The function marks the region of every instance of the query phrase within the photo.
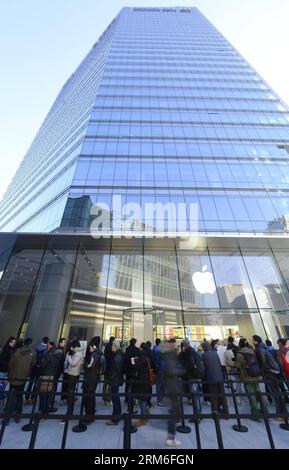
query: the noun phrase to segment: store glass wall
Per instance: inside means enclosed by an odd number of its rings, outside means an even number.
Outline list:
[[[59,245],[57,235],[51,243],[26,244],[16,243],[6,260],[0,282],[0,345],[11,335],[32,337],[36,342],[46,335],[55,340],[61,335],[69,338],[76,337],[85,341],[98,334],[106,342],[112,335],[126,343],[134,335],[138,340],[175,337],[180,340],[186,337],[196,345],[205,337],[209,339],[223,339],[230,335],[250,339],[254,333],[271,339],[275,344],[279,336],[287,337],[289,332],[289,282],[289,249],[239,247],[236,241],[229,243],[227,249],[214,247],[211,242],[199,249],[189,250],[180,248],[179,242],[152,241],[148,243],[141,240],[137,242],[115,240],[79,242],[79,247],[71,247],[66,242]]]

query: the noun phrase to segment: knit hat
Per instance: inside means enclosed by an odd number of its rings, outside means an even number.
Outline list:
[[[115,349],[119,350],[120,348],[120,342],[118,340],[114,340],[112,343],[112,347]]]

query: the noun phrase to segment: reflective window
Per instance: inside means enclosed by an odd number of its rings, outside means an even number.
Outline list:
[[[210,254],[216,282],[219,299],[222,308],[234,308],[238,309],[247,308],[256,308],[256,304],[254,296],[246,270],[241,254],[237,252],[225,253],[221,253],[211,252]]]

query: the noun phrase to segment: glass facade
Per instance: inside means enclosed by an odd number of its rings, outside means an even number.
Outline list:
[[[255,332],[276,341],[278,336],[289,335],[288,307],[289,293],[288,235],[289,229],[289,108],[197,8],[124,8],[107,28],[80,65],[65,84],[43,123],[0,204],[0,231],[16,233],[0,237],[0,341],[12,334],[39,337],[43,334],[73,336],[85,339],[98,334],[105,339],[113,335],[125,341],[134,334],[138,339],[175,336],[197,341],[203,338],[224,338],[227,334],[249,336]],[[176,235],[174,239],[149,240],[144,230],[142,239],[123,240],[124,228],[120,223],[128,217],[121,211],[125,204],[138,204],[141,212],[128,218],[131,232],[149,227],[154,236],[160,229],[158,217],[153,216],[141,225],[145,204],[185,204],[182,222],[183,231],[189,231],[189,203],[198,204],[198,244],[186,249]],[[112,232],[117,226],[117,237],[96,240],[87,236],[99,215],[106,213]],[[54,233],[46,236],[17,237],[16,232]],[[120,214],[111,209],[114,196],[121,196]],[[166,211],[165,227],[173,215]]]
[[[144,207],[146,202],[157,203],[198,203],[198,228],[201,233],[265,233],[288,232],[289,200],[288,196],[289,166],[289,109],[253,69],[203,15],[195,8],[156,9],[126,8],[121,13],[116,22],[111,45],[91,116],[60,228],[76,227],[80,230],[89,230],[93,218],[88,212],[94,203],[106,203],[111,206],[112,196],[121,194],[123,203],[134,202]],[[157,232],[156,221],[150,219],[149,224]]]
[[[199,237],[198,246],[192,250],[183,244],[181,239],[103,239],[95,240],[88,236],[20,234],[15,238],[0,234],[0,243],[3,251],[8,252],[0,283],[0,345],[9,335],[28,336],[38,339],[45,335],[55,338],[61,335],[68,337],[76,336],[85,341],[98,334],[106,341],[112,334],[126,343],[131,336],[137,336],[138,340],[175,337],[179,339],[187,338],[196,345],[203,337],[223,339],[229,335],[250,337],[255,333],[275,341],[281,336],[289,337],[289,244],[287,239],[271,238],[233,238]]]
[[[64,86],[41,127],[0,205],[0,231],[47,232],[59,230],[88,231],[94,218],[90,213],[92,205],[105,203],[111,206],[112,195],[121,195],[122,204],[137,203],[143,208],[145,203],[198,203],[198,230],[203,233],[287,233],[289,225],[289,198],[288,194],[289,172],[289,109],[259,75],[203,15],[197,8],[123,8]],[[154,219],[148,222],[154,232],[159,229]],[[111,220],[117,216],[111,211]]]

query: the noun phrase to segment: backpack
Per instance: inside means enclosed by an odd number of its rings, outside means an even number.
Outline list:
[[[103,374],[106,368],[106,360],[104,354],[101,354],[100,362],[100,366],[99,371],[100,369],[100,374]]]
[[[198,379],[203,380],[205,376],[205,367],[203,362],[196,351],[193,350],[192,354],[193,362],[194,360],[193,367],[193,375],[195,379]]]
[[[282,352],[281,355],[283,366],[283,371],[286,378],[289,377],[289,348],[286,352]]]
[[[95,367],[98,375],[102,375],[104,373],[106,366],[106,360],[104,355],[101,351],[100,354],[100,359],[96,365]]]
[[[279,365],[276,361],[271,353],[267,350],[265,352],[266,361],[270,369],[270,372],[277,375],[278,374],[280,374],[280,369]]]
[[[258,377],[262,375],[262,373],[257,360],[256,357],[255,352],[254,354],[246,353],[242,353],[243,356],[245,361],[245,368],[246,372],[249,377]]]

